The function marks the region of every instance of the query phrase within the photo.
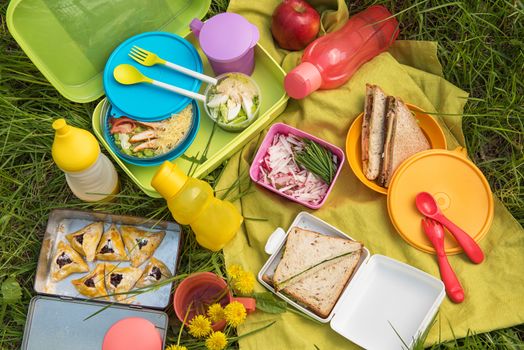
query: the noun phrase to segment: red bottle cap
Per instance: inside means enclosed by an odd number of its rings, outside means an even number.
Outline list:
[[[289,96],[295,99],[301,99],[307,96],[311,93],[319,88],[322,82],[322,78],[320,73],[316,66],[308,62],[304,62],[300,64],[287,74],[284,80],[284,87]]]

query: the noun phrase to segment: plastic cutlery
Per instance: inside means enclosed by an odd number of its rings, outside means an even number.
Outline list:
[[[477,243],[464,231],[443,215],[438,206],[433,196],[427,192],[420,192],[416,197],[416,206],[420,213],[439,222],[446,227],[463,249],[465,253],[471,261],[477,264],[481,263],[484,259],[484,255],[481,249]]]
[[[141,48],[136,46],[133,46],[129,54],[128,54],[130,58],[141,64],[145,66],[152,66],[158,64],[162,64],[172,69],[195,78],[211,84],[216,85],[218,81],[217,79],[200,73],[189,69],[171,62],[164,60],[154,53]]]
[[[121,64],[114,68],[113,74],[114,78],[120,83],[126,85],[136,84],[141,83],[148,83],[179,94],[190,98],[199,100],[205,103],[206,99],[204,95],[200,94],[184,89],[162,82],[152,79],[144,75],[137,69],[133,66],[128,64]]]
[[[456,303],[461,303],[464,299],[464,292],[462,287],[451,266],[450,265],[444,250],[444,230],[440,223],[428,218],[422,219],[422,221],[424,231],[436,250],[441,278],[445,286],[446,292],[449,298]]]

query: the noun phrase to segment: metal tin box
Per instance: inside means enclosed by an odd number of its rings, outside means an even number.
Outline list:
[[[112,324],[119,320],[129,317],[141,317],[153,322],[165,342],[168,318],[164,312],[150,308],[162,309],[169,305],[172,283],[154,289],[134,296],[130,304],[119,304],[101,299],[91,300],[80,294],[71,284],[71,280],[82,276],[78,274],[73,274],[58,282],[53,282],[49,277],[50,264],[58,243],[65,240],[65,235],[74,232],[91,223],[100,221],[104,223],[104,229],[108,229],[111,224],[136,226],[149,231],[165,231],[165,237],[152,256],[164,262],[172,274],[175,276],[181,241],[181,233],[180,226],[173,222],[159,221],[138,217],[115,215],[96,212],[57,209],[51,212],[41,248],[35,279],[34,288],[39,295],[31,300],[25,327],[22,349],[45,349],[64,350],[73,348],[78,349],[100,349],[105,333]],[[129,262],[113,262],[121,267],[129,266]],[[87,263],[92,271],[97,261]]]

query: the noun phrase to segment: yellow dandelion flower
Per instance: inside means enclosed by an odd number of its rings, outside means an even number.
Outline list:
[[[208,350],[221,350],[225,348],[227,344],[227,340],[226,336],[223,332],[219,331],[215,332],[214,332],[206,339],[205,344]]]
[[[208,307],[207,314],[210,320],[214,323],[218,322],[225,319],[225,315],[224,310],[220,304],[216,303]]]
[[[234,264],[227,268],[227,272],[230,278],[235,279],[239,276],[240,273],[244,271],[242,267],[241,266],[237,264]]]
[[[233,282],[233,288],[239,293],[243,295],[247,295],[253,293],[255,284],[255,278],[252,272],[246,271],[241,271],[238,276]]]
[[[226,320],[228,324],[234,327],[238,327],[239,325],[243,323],[246,318],[247,314],[244,305],[239,302],[235,301],[226,306],[224,309],[225,315]]]
[[[197,338],[201,338],[208,335],[212,330],[211,325],[211,321],[206,317],[202,315],[196,315],[189,323],[189,332],[192,336]]]
[[[165,348],[165,350],[186,350],[188,349],[184,346],[178,345],[172,344],[174,345],[171,345]]]

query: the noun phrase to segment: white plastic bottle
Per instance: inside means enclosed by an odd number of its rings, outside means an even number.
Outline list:
[[[71,190],[75,196],[84,201],[91,202],[108,200],[119,191],[119,184],[118,175],[113,165],[107,157],[100,151],[100,147],[95,137],[88,131],[68,125],[65,119],[58,119],[53,122],[52,126],[55,131],[55,136],[52,148],[52,155],[55,162],[60,169],[65,172],[66,180]]]

